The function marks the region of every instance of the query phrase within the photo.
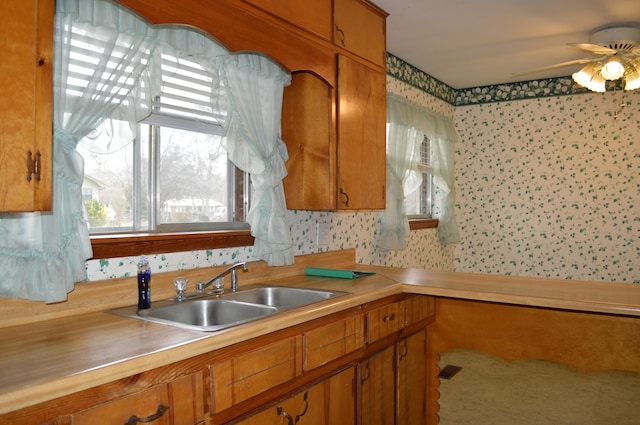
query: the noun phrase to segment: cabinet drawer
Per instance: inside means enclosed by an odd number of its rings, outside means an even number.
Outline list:
[[[115,424],[119,425],[142,422],[149,422],[155,425],[190,425],[204,421],[204,403],[203,376],[202,371],[194,374],[180,378],[170,383],[159,385],[147,390],[86,410],[70,415],[71,423],[75,425]]]
[[[405,304],[406,313],[405,314],[405,324],[408,326],[417,323],[426,319],[433,315],[435,311],[435,298],[431,296],[421,295],[417,295],[406,299]]]
[[[405,300],[391,303],[375,309],[368,312],[367,315],[368,342],[371,343],[386,336],[398,331],[404,327],[405,321]]]
[[[360,348],[364,345],[364,322],[362,313],[346,318],[309,331],[304,333],[304,369],[307,371],[327,363]]]
[[[301,374],[301,335],[296,335],[254,350],[215,362],[212,367],[213,377],[213,407],[215,414],[267,390],[292,379]]]

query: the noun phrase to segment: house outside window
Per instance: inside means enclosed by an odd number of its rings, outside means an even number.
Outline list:
[[[163,93],[154,101],[152,114],[138,124],[136,140],[113,153],[92,153],[81,140],[77,149],[84,159],[85,169],[83,191],[90,187],[92,178],[103,183],[98,204],[94,200],[88,213],[91,233],[165,232],[249,229],[245,221],[245,212],[249,210],[250,188],[250,176],[235,167],[227,158],[220,123],[224,116],[214,116],[212,109],[210,76],[195,62],[181,58],[179,67],[176,59],[162,54]]]
[[[433,195],[433,168],[431,142],[429,138],[425,135],[420,146],[420,158],[417,167],[422,176],[422,183],[418,189],[412,193],[406,194],[403,205],[407,216],[410,220],[415,219],[432,219]]]

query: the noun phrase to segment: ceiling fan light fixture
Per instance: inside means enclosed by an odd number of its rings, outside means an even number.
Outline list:
[[[601,75],[607,80],[616,80],[620,78],[624,75],[625,71],[625,67],[624,66],[619,59],[615,57],[611,57],[603,66],[601,71]]]
[[[626,74],[625,79],[625,85],[624,89],[628,91],[634,90],[640,88],[640,73],[637,66],[633,66],[631,71]]]
[[[581,70],[573,74],[572,75],[573,80],[579,85],[588,89],[592,91],[599,92],[606,92],[605,83],[605,79],[601,76],[599,71],[596,67],[595,64],[591,63],[582,68]]]

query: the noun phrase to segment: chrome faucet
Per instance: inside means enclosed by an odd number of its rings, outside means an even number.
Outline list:
[[[205,283],[197,283],[196,288],[198,293],[204,292],[207,287],[215,283],[215,281],[222,278],[231,272],[231,291],[235,293],[238,289],[237,269],[241,267],[243,271],[248,271],[247,262],[241,262],[233,265],[222,272],[207,282]]]

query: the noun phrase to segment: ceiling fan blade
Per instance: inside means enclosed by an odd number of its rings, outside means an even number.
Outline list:
[[[567,43],[567,45],[594,53],[602,55],[612,55],[618,52],[614,49],[613,49],[595,44],[587,43]]]
[[[579,59],[560,63],[543,67],[538,68],[518,73],[512,74],[512,77],[518,77],[531,74],[555,69],[573,65],[583,64],[602,59],[600,58],[582,58],[584,59]]]

